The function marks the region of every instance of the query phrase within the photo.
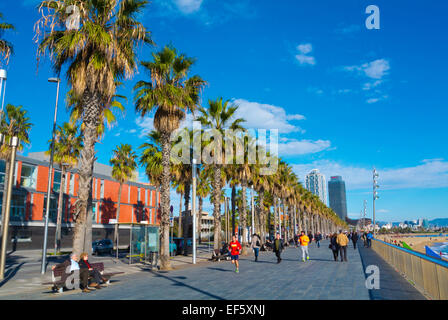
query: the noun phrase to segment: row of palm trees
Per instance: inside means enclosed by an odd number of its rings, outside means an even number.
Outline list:
[[[69,104],[71,111],[71,125],[78,125],[81,133],[81,147],[77,159],[79,170],[79,194],[73,217],[76,222],[73,239],[73,252],[90,251],[92,210],[91,201],[93,169],[95,158],[95,145],[104,134],[106,126],[115,121],[114,110],[124,110],[116,91],[123,83],[134,75],[139,65],[149,74],[148,79],[139,81],[135,86],[135,109],[142,117],[153,114],[155,132],[149,133],[147,144],[143,145],[140,164],[144,166],[150,182],[160,187],[161,196],[160,217],[160,255],[161,269],[170,269],[169,244],[170,189],[172,185],[182,194],[188,209],[191,166],[171,164],[170,156],[173,143],[170,139],[174,131],[178,129],[187,112],[199,113],[197,118],[206,129],[214,129],[222,133],[226,128],[241,129],[244,119],[235,119],[237,106],[220,98],[209,102],[208,109],[200,106],[200,95],[207,82],[197,75],[190,75],[195,59],[179,53],[169,45],[152,54],[152,61],[137,62],[137,49],[139,45],[154,45],[150,33],[139,20],[147,4],[146,0],[53,0],[41,2],[38,9],[42,16],[36,23],[36,38],[39,45],[39,57],[50,57],[54,70],[59,74],[64,70],[70,87]],[[304,190],[288,165],[281,161],[277,173],[268,177],[260,173],[260,165],[251,165],[246,158],[243,165],[205,164],[198,166],[200,183],[198,190],[201,207],[203,198],[210,194],[214,209],[214,247],[219,248],[221,236],[221,206],[224,185],[229,182],[235,196],[237,186],[241,187],[239,224],[245,234],[247,222],[246,190],[250,187],[257,191],[256,230],[265,236],[267,227],[274,219],[274,226],[282,227],[290,236],[291,228],[287,228],[297,223],[306,230],[331,230],[344,224],[333,212]],[[65,29],[65,22],[68,17],[66,10],[69,5],[75,5],[79,8],[80,27],[76,29]],[[122,185],[129,177],[123,168],[114,176]],[[120,166],[120,152],[114,152],[113,165]],[[203,147],[213,149],[213,141],[208,141]],[[231,208],[236,208],[237,201],[234,195]],[[249,139],[244,144],[254,144],[253,140]],[[123,153],[131,154],[123,149]]]

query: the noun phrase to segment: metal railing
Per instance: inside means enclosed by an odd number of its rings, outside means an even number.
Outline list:
[[[403,248],[395,246],[377,239],[373,239],[372,244],[373,250],[381,256],[387,262],[413,282],[416,287],[424,292],[430,297],[435,300],[448,300],[448,262],[440,259],[429,257],[424,254]]]

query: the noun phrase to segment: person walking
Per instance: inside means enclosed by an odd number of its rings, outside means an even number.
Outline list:
[[[334,259],[334,261],[337,261],[338,258],[339,246],[337,242],[337,234],[335,233],[331,235],[330,239],[330,243],[329,247],[332,251]]]
[[[343,232],[341,229],[340,232],[336,239],[337,243],[339,246],[340,255],[341,259],[341,262],[347,262],[347,246],[349,241],[347,237]]]
[[[305,262],[305,256],[307,260],[309,260],[309,256],[308,245],[310,241],[309,237],[306,235],[304,231],[302,231],[299,240],[302,252],[302,261]]]
[[[232,240],[229,245],[231,257],[232,265],[233,263],[236,267],[235,272],[238,273],[239,273],[239,255],[242,249],[242,247],[234,234],[232,237]]]
[[[251,248],[253,249],[255,258],[255,262],[259,261],[258,260],[259,251],[261,246],[261,241],[260,237],[256,234],[254,233],[251,240]]]
[[[320,232],[316,232],[318,233],[315,235],[315,240],[318,248],[320,248],[320,241],[322,240],[322,236]]]
[[[358,233],[356,232],[354,232],[351,238],[351,239],[353,243],[354,249],[356,249],[356,245],[358,240]]]
[[[373,237],[372,233],[369,231],[366,236],[367,242],[367,247],[370,248],[371,246],[371,241]]]
[[[281,258],[281,253],[284,247],[281,239],[280,238],[280,234],[277,233],[276,238],[273,243],[273,250],[277,258],[277,263],[280,263],[282,259]]]

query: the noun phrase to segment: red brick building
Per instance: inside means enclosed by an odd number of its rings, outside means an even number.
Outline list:
[[[121,201],[119,223],[136,223],[147,221],[149,225],[158,226],[157,209],[160,204],[160,193],[153,185],[131,181],[123,185],[121,196],[118,200],[119,183],[111,177],[112,167],[95,163],[92,187],[92,218],[93,240],[101,238],[109,238],[114,226],[108,223],[110,219],[115,219],[118,201]],[[17,156],[14,175],[14,186],[11,204],[11,241],[16,243],[18,249],[23,248],[40,248],[42,243],[42,232],[46,207],[47,189],[49,166],[48,157],[42,152],[30,153],[28,157]],[[78,197],[79,177],[76,169],[70,171],[67,175],[65,184],[61,187],[61,172],[56,164],[52,176],[50,207],[49,244],[52,244],[57,213],[57,203],[60,190],[64,191],[62,224],[64,238],[62,242],[62,246],[71,244],[71,233],[74,226],[72,218],[73,206]],[[5,162],[0,160],[0,206],[4,205],[2,201],[5,170]],[[119,244],[126,243],[126,226],[122,226],[119,239],[124,238]]]

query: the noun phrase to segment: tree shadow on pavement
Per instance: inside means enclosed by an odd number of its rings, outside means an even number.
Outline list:
[[[24,261],[17,266],[13,268],[12,267],[7,270],[6,270],[4,279],[0,282],[0,288],[4,285],[16,275],[16,274],[25,263]]]
[[[170,281],[174,283],[174,285],[179,286],[185,287],[203,294],[208,296],[214,299],[221,300],[225,300],[225,299],[219,296],[217,296],[213,294],[187,284],[184,284],[186,283],[173,279],[176,277],[171,277],[161,274],[160,272],[148,271],[149,272],[153,274],[154,276],[158,277],[163,278]]]
[[[207,269],[219,271],[226,272],[232,272],[234,271],[223,269],[224,268],[209,267]]]

